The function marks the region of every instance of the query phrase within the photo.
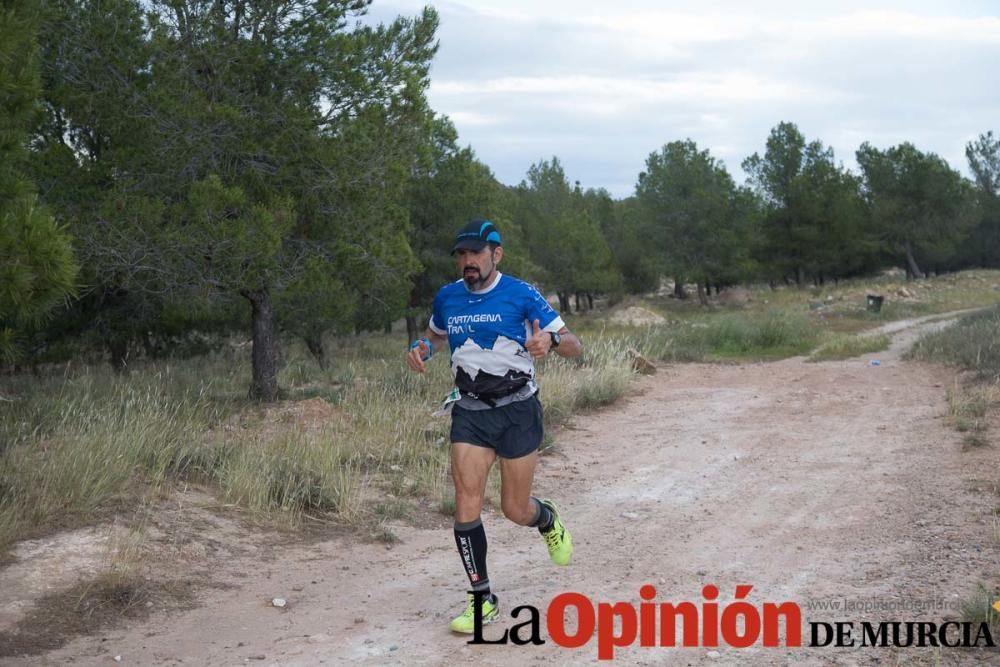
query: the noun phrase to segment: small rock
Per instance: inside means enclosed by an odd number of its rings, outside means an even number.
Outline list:
[[[117,655],[112,659],[116,662],[120,662],[122,661],[122,657],[121,655]]]
[[[711,658],[712,659],[718,659],[721,657],[721,653],[718,651],[713,650],[707,653],[707,657]]]
[[[271,603],[273,607],[279,608],[283,608],[287,605],[287,601],[283,598],[276,597],[272,599]]]
[[[627,519],[634,520],[639,518],[638,514],[634,512],[623,512],[620,516]]]
[[[392,652],[398,650],[398,646],[396,645],[392,645],[391,647],[390,645],[389,651]]]
[[[641,374],[648,375],[655,374],[657,370],[655,365],[644,357],[637,351],[631,348],[628,353],[632,359],[632,365],[633,369]]]

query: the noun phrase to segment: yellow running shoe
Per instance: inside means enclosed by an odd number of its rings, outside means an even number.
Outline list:
[[[547,545],[552,562],[561,566],[568,565],[572,554],[572,542],[571,535],[562,522],[556,505],[551,500],[543,500],[540,502],[549,509],[553,516],[553,523],[550,530],[541,534]]]
[[[450,630],[457,633],[469,634],[473,634],[475,629],[474,621],[475,607],[475,599],[473,595],[469,593],[467,606],[463,613],[452,620],[449,625]],[[482,625],[488,624],[499,618],[499,606],[497,597],[493,595],[493,601],[487,600],[483,600],[481,605],[482,621]]]

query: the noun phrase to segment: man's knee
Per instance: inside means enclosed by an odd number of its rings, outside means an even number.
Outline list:
[[[503,499],[501,505],[504,516],[509,520],[520,525],[529,525],[534,517],[534,507],[530,500],[526,503]]]
[[[483,494],[473,491],[456,488],[455,501],[455,508],[456,518],[460,521],[469,521],[474,519],[480,515],[484,499]]]

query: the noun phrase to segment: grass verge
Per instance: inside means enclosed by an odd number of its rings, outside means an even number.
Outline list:
[[[816,362],[820,361],[841,360],[853,358],[868,354],[872,354],[888,350],[891,340],[888,335],[837,335],[819,347],[810,354],[809,361]]]
[[[974,372],[983,380],[1000,381],[1000,306],[995,306],[986,310],[962,317],[953,325],[941,331],[929,334],[920,338],[906,356],[906,358],[942,363]]]
[[[807,353],[814,347],[820,331],[805,315],[783,311],[772,311],[763,315],[737,312],[712,315],[673,321],[669,324],[651,327],[622,336],[624,340],[648,358],[675,362],[698,361],[744,361],[773,360]]]
[[[962,621],[978,624],[986,623],[989,627],[992,636],[996,637],[1000,632],[1000,614],[993,605],[1000,599],[1000,590],[990,590],[987,586],[980,582],[972,593],[962,601],[961,610]]]
[[[302,346],[289,346],[280,380],[288,399],[267,407],[242,399],[250,375],[245,350],[232,349],[191,361],[137,365],[127,377],[99,367],[78,367],[45,378],[7,377],[1,393],[12,400],[0,402],[0,555],[15,541],[52,530],[88,524],[156,501],[176,483],[190,481],[211,485],[226,504],[245,510],[252,518],[294,525],[305,516],[324,515],[355,524],[374,517],[377,521],[403,517],[424,497],[444,509],[453,504],[449,480],[448,419],[430,416],[452,386],[447,362],[432,363],[424,376],[408,372],[402,359],[405,346],[396,335],[337,340],[341,363],[333,370],[320,370]],[[589,340],[584,357],[570,362],[554,356],[538,364],[547,429],[554,430],[581,410],[610,403],[626,392],[633,371],[623,341]]]
[[[1000,305],[987,310],[961,317],[956,323],[943,330],[923,336],[914,345],[904,358],[947,364],[971,373],[971,380],[961,384],[958,380],[947,392],[948,420],[963,435],[963,450],[985,447],[991,444],[988,435],[991,417],[1000,401]]]

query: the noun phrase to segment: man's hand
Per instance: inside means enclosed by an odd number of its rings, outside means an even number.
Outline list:
[[[544,358],[551,348],[552,340],[548,332],[543,332],[539,325],[539,319],[533,320],[533,333],[531,337],[527,339],[525,346],[526,350],[530,353],[533,358]]]
[[[432,351],[427,344],[427,339],[418,339],[415,344],[409,351],[406,358],[408,366],[413,370],[419,373],[425,373],[424,361],[430,358]]]

